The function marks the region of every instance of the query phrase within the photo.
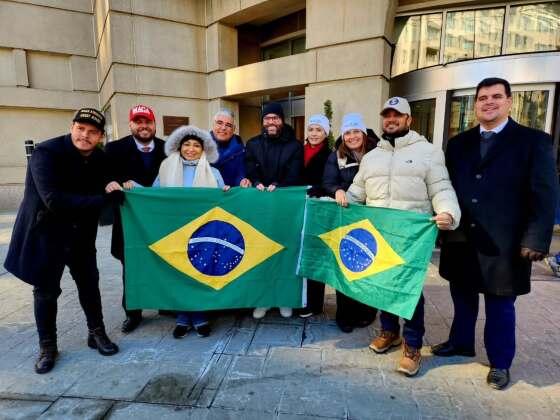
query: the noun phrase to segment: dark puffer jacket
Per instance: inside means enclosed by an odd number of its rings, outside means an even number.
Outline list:
[[[284,125],[280,136],[275,138],[270,137],[263,133],[250,139],[246,145],[246,153],[245,157],[246,173],[247,178],[255,185],[261,183],[266,186],[273,184],[280,187],[301,185],[302,181],[301,178],[303,166],[303,146],[296,138],[293,129],[288,125]]]
[[[323,187],[323,177],[325,166],[331,152],[331,150],[328,145],[328,141],[326,139],[320,150],[317,154],[313,156],[303,170],[303,184],[311,187],[307,192],[308,196],[318,198],[328,195]]]
[[[338,151],[343,139],[339,136],[335,143],[335,150],[329,156],[326,163],[323,176],[323,188],[328,196],[334,198],[336,191],[340,189],[347,191],[359,169],[359,164],[352,155],[346,156],[339,159],[338,155]],[[377,146],[379,139],[371,129],[367,129],[368,134],[366,142],[366,153],[373,149]]]

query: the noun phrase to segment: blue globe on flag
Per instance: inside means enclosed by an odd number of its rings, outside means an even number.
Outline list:
[[[378,251],[377,241],[372,233],[362,228],[356,228],[349,231],[340,242],[339,249],[340,258],[345,267],[352,272],[361,272],[365,270],[373,264]]]

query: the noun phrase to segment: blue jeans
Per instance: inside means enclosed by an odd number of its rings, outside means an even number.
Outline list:
[[[484,341],[490,365],[495,368],[504,369],[510,369],[515,353],[515,296],[499,296],[484,293],[486,318],[484,333]],[[467,349],[475,349],[475,328],[479,307],[479,292],[467,290],[450,283],[450,291],[454,306],[454,317],[450,331],[449,340],[455,346]]]
[[[196,328],[208,323],[208,319],[205,312],[177,312],[176,325],[187,326],[192,326]]]
[[[424,298],[422,294],[414,312],[413,317],[409,320],[404,320],[403,331],[403,336],[406,344],[410,347],[421,349],[423,342],[423,337],[425,332],[424,321]],[[400,330],[399,317],[393,314],[381,310],[380,318],[381,326],[384,331],[389,331],[398,334]]]

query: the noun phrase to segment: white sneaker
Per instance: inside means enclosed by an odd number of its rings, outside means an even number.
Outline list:
[[[292,315],[292,308],[284,307],[280,307],[280,313],[282,317],[286,318],[290,318]]]
[[[264,318],[267,312],[270,308],[266,307],[262,307],[258,308],[255,308],[253,312],[253,318],[256,319],[260,319]]]

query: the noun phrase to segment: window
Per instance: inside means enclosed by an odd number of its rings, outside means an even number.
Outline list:
[[[293,39],[280,42],[279,43],[264,47],[261,48],[261,55],[263,61],[297,54],[305,52],[305,37],[302,37]]]
[[[431,142],[433,142],[434,126],[435,116],[436,100],[435,98],[429,99],[410,102],[412,119],[411,129],[424,136]]]
[[[513,6],[510,9],[509,29],[507,35],[508,41],[507,54],[540,51],[560,50],[560,2],[550,2],[548,3],[531,5]]]
[[[513,119],[523,125],[545,131],[546,116],[549,94],[549,90],[535,90],[533,91],[516,91],[512,92],[512,98],[513,102],[510,114]],[[466,95],[452,98],[451,105],[449,132],[449,138],[476,125],[477,123],[474,111],[474,106],[475,102],[474,95]]]
[[[442,22],[442,13],[435,14],[397,18],[395,22],[395,37],[397,41],[393,62],[393,74],[395,75],[416,69],[438,64],[439,62],[439,56]]]

